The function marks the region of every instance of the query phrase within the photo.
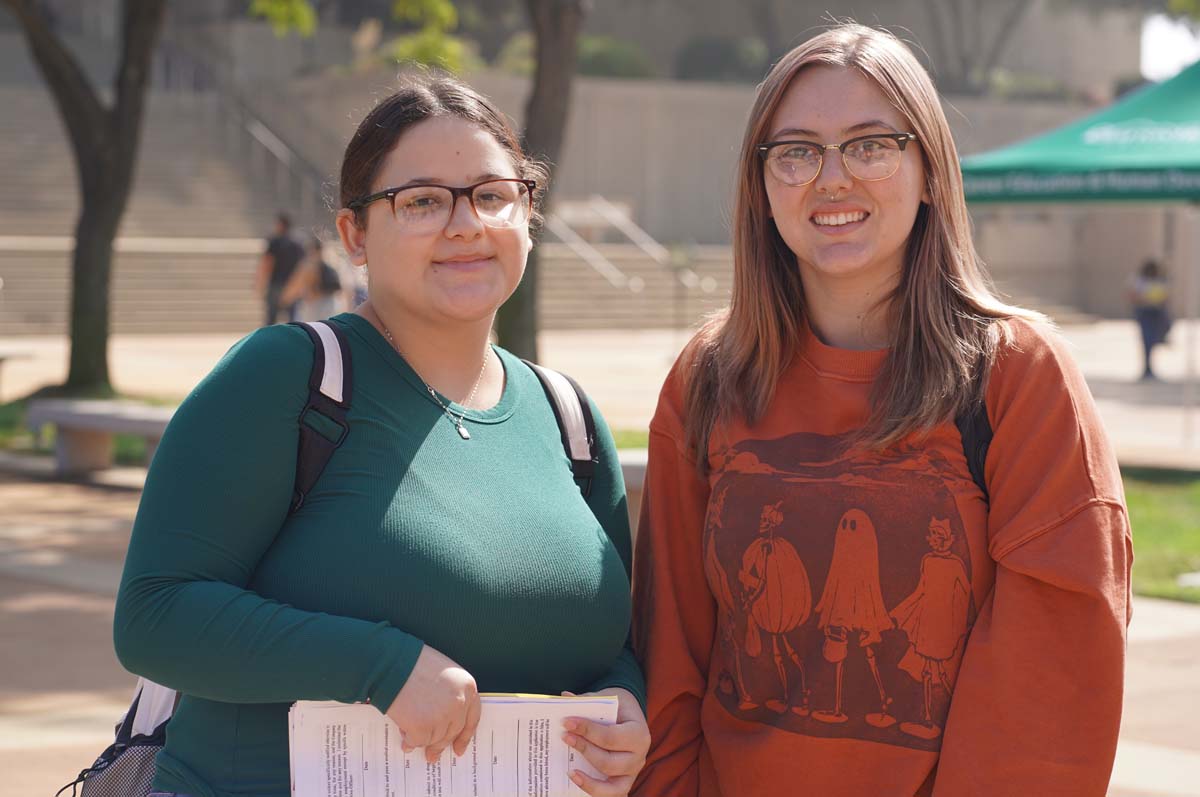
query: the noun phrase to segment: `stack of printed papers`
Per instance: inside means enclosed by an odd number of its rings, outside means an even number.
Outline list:
[[[574,797],[585,794],[567,776],[575,769],[600,777],[590,763],[562,740],[564,719],[577,717],[610,724],[616,721],[618,704],[616,696],[555,697],[551,696],[483,694],[480,724],[464,756],[457,757],[449,746],[436,763],[427,763],[424,749],[403,753],[399,728],[372,705],[306,701],[296,702],[288,714],[292,797],[558,797]]]

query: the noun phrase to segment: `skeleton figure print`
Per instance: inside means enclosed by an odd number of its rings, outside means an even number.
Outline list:
[[[973,500],[971,479],[937,446],[910,447],[884,453],[851,453],[841,438],[802,433],[779,439],[742,441],[725,453],[713,475],[713,489],[704,531],[704,570],[718,607],[719,665],[713,675],[715,695],[723,707],[738,718],[805,735],[863,739],[917,749],[938,749],[964,641],[977,613],[971,588],[970,553],[959,505]]]

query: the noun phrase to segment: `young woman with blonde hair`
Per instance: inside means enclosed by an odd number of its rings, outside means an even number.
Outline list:
[[[804,794],[886,796],[1002,794],[1103,795],[1111,768],[1119,727],[1132,548],[1119,472],[1085,383],[1058,336],[1041,317],[998,300],[973,247],[955,146],[932,82],[909,50],[886,31],[842,24],[787,53],[760,86],[741,151],[734,222],[735,281],[729,308],[699,331],[665,383],[650,433],[650,455],[635,561],[635,648],[646,672],[652,748],[634,794],[657,797]]]

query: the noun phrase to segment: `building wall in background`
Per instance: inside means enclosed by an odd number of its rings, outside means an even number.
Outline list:
[[[1036,0],[1013,35],[999,66],[1011,71],[1038,75],[1060,82],[1074,92],[1105,99],[1111,96],[1115,84],[1139,75],[1141,12],[1136,10],[1107,10],[1102,12],[1060,0]],[[718,0],[611,0],[595,4],[586,22],[585,31],[637,43],[665,77],[671,75],[677,53],[689,39],[702,35],[754,36],[755,29],[742,5]],[[832,16],[889,28],[904,40],[915,44],[914,50],[935,75],[943,71],[948,54],[942,51],[929,13],[936,6],[923,0],[843,0],[837,4],[775,0],[782,40],[797,44],[820,30]],[[1003,7],[985,7],[985,12],[998,17],[1004,13]]]
[[[558,196],[570,199],[599,194],[629,207],[636,221],[665,243],[728,244],[733,168],[754,88],[748,85],[578,79],[563,159],[557,178]],[[1115,316],[1127,313],[1124,291],[1128,276],[1145,257],[1164,257],[1175,275],[1200,258],[1200,225],[1194,211],[1172,213],[1161,208],[1119,205],[1084,207],[1038,206],[974,208],[979,246],[1002,288],[1015,295]],[[390,69],[355,75],[335,71],[281,82],[283,77],[349,53],[348,34],[332,27],[318,40],[277,39],[264,23],[241,21],[225,29],[226,55],[236,64],[236,75],[254,87],[263,121],[329,176],[331,197],[343,145],[372,102],[396,83]],[[1137,27],[1128,13],[1090,19],[1073,10],[1034,18],[1015,38],[1013,51],[1027,68],[1047,69],[1104,83],[1137,70]],[[1053,127],[1094,109],[1084,104],[1000,101],[960,97],[946,99],[946,111],[962,154],[983,151]],[[74,44],[94,73],[109,74],[114,61],[103,37],[110,34],[114,0],[79,5]],[[528,88],[526,79],[487,73],[468,77],[520,124]],[[28,60],[18,31],[0,31],[0,73],[5,80],[37,84],[40,80]],[[667,0],[645,6],[637,29],[652,29]],[[598,5],[594,20],[629,9],[626,0]],[[675,27],[686,33],[694,13],[675,15]],[[666,32],[660,47],[669,49],[674,32]]]

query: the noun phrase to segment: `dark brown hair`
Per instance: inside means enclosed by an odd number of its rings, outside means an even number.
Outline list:
[[[543,163],[527,157],[506,117],[486,98],[464,83],[444,75],[422,74],[407,78],[399,90],[379,102],[364,118],[346,147],[340,172],[339,197],[340,207],[345,208],[354,200],[369,194],[386,158],[402,135],[417,123],[436,117],[455,116],[477,125],[490,134],[509,153],[518,177],[537,181],[530,224],[535,230],[541,223],[540,205],[547,186],[549,172]],[[365,224],[365,213],[355,210],[355,222],[361,226]]]

